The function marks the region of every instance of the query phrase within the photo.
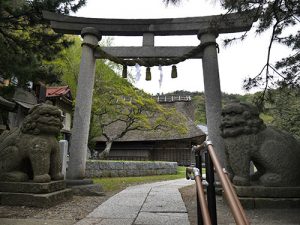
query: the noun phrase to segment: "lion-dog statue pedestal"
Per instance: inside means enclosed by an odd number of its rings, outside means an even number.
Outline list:
[[[259,117],[259,113],[256,107],[247,103],[234,102],[226,105],[222,111],[221,133],[225,142],[225,150],[227,161],[227,169],[234,185],[237,193],[243,205],[248,208],[262,208],[266,207],[270,208],[281,207],[300,207],[300,141],[286,132],[271,127],[267,127]],[[250,175],[250,167],[251,161],[255,167],[256,172]]]
[[[61,117],[61,113],[57,107],[46,104],[38,104],[29,110],[29,114],[25,118],[21,127],[11,131],[2,133],[0,137],[0,203],[3,205],[20,205],[47,208],[72,197],[72,190],[66,189],[66,185],[61,170],[62,166],[61,162],[59,145],[56,137],[59,133],[62,126]]]

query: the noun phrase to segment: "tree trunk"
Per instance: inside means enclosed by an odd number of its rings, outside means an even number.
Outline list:
[[[104,150],[100,153],[98,154],[98,158],[101,159],[107,159],[109,155],[113,141],[111,140],[110,140],[106,142],[106,146]]]

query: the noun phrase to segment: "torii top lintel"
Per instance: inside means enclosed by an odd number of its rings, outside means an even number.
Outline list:
[[[162,36],[167,35],[193,35],[206,30],[212,30],[218,34],[225,33],[230,33],[241,32],[249,30],[255,20],[255,12],[251,11],[240,13],[234,13],[221,15],[198,17],[176,18],[152,19],[108,19],[90,18],[78,17],[62,15],[47,11],[43,11],[43,17],[46,19],[51,21],[51,26],[55,32],[67,34],[80,34],[82,29],[86,27],[94,27],[99,31],[101,35],[114,36],[141,36],[145,33],[151,33]]]

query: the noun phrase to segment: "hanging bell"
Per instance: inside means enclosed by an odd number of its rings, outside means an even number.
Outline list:
[[[177,78],[177,70],[176,65],[173,65],[172,67],[171,74],[171,78]]]
[[[127,78],[127,65],[123,65],[122,77],[125,78]]]
[[[151,72],[150,67],[147,67],[146,70],[146,81],[150,81],[151,79]]]

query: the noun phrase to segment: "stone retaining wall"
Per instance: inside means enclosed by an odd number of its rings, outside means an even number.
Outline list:
[[[123,161],[125,162],[111,161],[88,160],[86,164],[86,178],[99,177],[117,177],[140,176],[153,175],[172,174],[176,174],[177,170],[177,162],[139,162]]]

